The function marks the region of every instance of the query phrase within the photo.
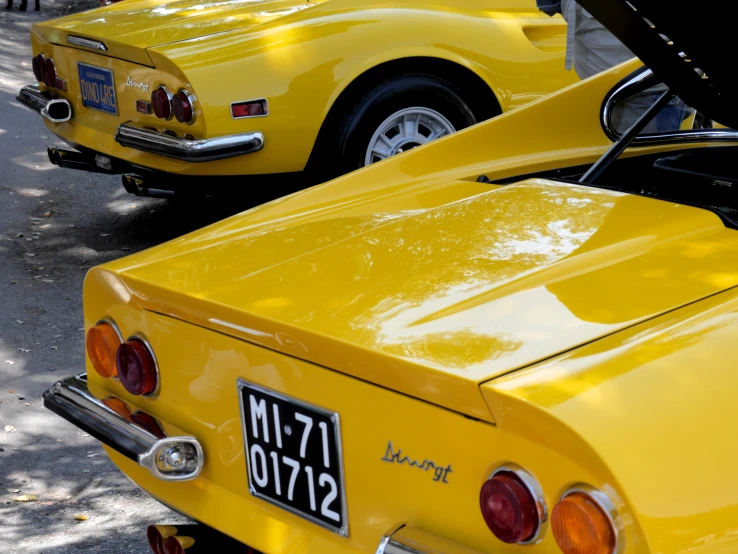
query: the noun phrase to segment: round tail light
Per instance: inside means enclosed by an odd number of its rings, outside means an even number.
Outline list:
[[[40,54],[33,58],[32,63],[32,67],[34,75],[37,81],[43,82],[43,76],[42,65],[44,62],[44,57]]]
[[[172,108],[176,119],[181,123],[185,123],[190,124],[193,120],[194,114],[193,107],[193,103],[190,96],[186,91],[179,91],[172,99]]]
[[[164,119],[170,119],[172,115],[171,99],[171,95],[166,87],[161,86],[151,92],[151,104],[153,112],[157,118]]]
[[[147,529],[147,540],[152,551],[156,554],[165,554],[165,544],[167,539],[171,536],[175,535],[177,531],[176,527],[172,526],[164,526],[150,525]]]
[[[564,554],[612,554],[616,551],[617,543],[617,534],[612,520],[602,505],[589,494],[582,492],[573,492],[566,495],[553,509],[551,520],[551,525],[555,540]]]
[[[46,86],[51,87],[55,86],[56,78],[56,71],[55,66],[51,58],[46,58],[43,62],[41,67],[42,73],[42,78],[43,82]]]
[[[117,375],[116,358],[117,351],[122,342],[119,334],[112,324],[105,322],[100,322],[88,331],[86,339],[86,346],[87,352],[93,367],[98,374],[106,379]]]
[[[193,538],[189,537],[174,535],[176,536],[171,536],[167,539],[165,549],[165,554],[184,554],[187,549],[194,545],[195,542]]]
[[[539,530],[542,519],[537,500],[529,488],[516,472],[504,470],[496,473],[483,485],[480,494],[480,504],[483,517],[489,528],[498,539],[506,543],[524,543],[535,538]]]
[[[132,337],[118,347],[116,358],[116,363],[120,380],[127,391],[134,395],[150,395],[156,390],[158,382],[158,375],[156,363],[153,354],[144,341],[136,337]]]

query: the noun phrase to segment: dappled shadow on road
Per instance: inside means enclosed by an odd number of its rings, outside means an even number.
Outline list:
[[[32,432],[26,430],[34,425],[32,420],[47,416],[38,409],[16,423],[18,431],[0,437],[4,450],[0,455],[0,525],[0,544],[11,546],[9,551],[66,553],[89,552],[147,552],[145,533],[148,524],[186,522],[185,518],[175,515],[139,490],[132,488],[126,477],[115,468],[98,443],[93,443],[80,431],[66,433],[63,443],[59,439],[58,429],[69,424],[56,417],[44,426],[42,431]],[[34,495],[38,500],[23,503],[13,500],[22,495]],[[87,516],[85,521],[76,520],[74,516]]]

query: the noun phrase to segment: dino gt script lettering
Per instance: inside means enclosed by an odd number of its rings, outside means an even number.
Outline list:
[[[392,442],[389,440],[385,454],[382,460],[389,463],[404,464],[426,471],[433,470],[433,481],[442,482],[448,484],[447,478],[448,474],[452,472],[452,468],[450,464],[447,466],[441,466],[430,460],[424,460],[420,462],[402,454],[401,448],[395,451]]]

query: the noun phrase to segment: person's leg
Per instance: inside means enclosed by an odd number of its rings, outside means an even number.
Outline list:
[[[19,7],[19,11],[26,11],[27,7],[27,0],[22,0],[20,5]]]
[[[13,0],[7,0],[7,3],[5,9],[8,10],[12,10]]]
[[[35,0],[35,11],[40,11],[40,0]]]

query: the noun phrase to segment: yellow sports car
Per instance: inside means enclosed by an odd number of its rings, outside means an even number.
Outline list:
[[[738,394],[738,209],[737,132],[711,124],[738,125],[733,67],[712,53],[730,51],[734,17],[708,21],[697,8],[686,19],[655,0],[580,0],[591,13],[612,28],[650,68],[634,60],[511,113],[395,158],[255,209],[166,244],[91,270],[84,286],[87,373],[60,381],[44,395],[46,406],[101,440],[117,467],[151,495],[199,523],[185,528],[154,524],[147,532],[154,553],[234,551],[232,545],[270,554],[674,553],[721,554],[738,551],[738,445],[732,430]]]
[[[48,128],[76,150],[50,149],[50,162],[69,168],[124,174],[123,183],[130,192],[185,189],[194,176],[248,176],[302,172],[321,180],[357,169],[512,109],[575,82],[575,74],[564,70],[565,22],[538,12],[534,0],[485,1],[481,0],[407,0],[389,3],[375,0],[248,0],[220,1],[176,0],[132,0],[32,26],[33,68],[38,84],[22,88],[17,99],[42,115]],[[239,178],[225,180],[245,187],[249,181]]]

